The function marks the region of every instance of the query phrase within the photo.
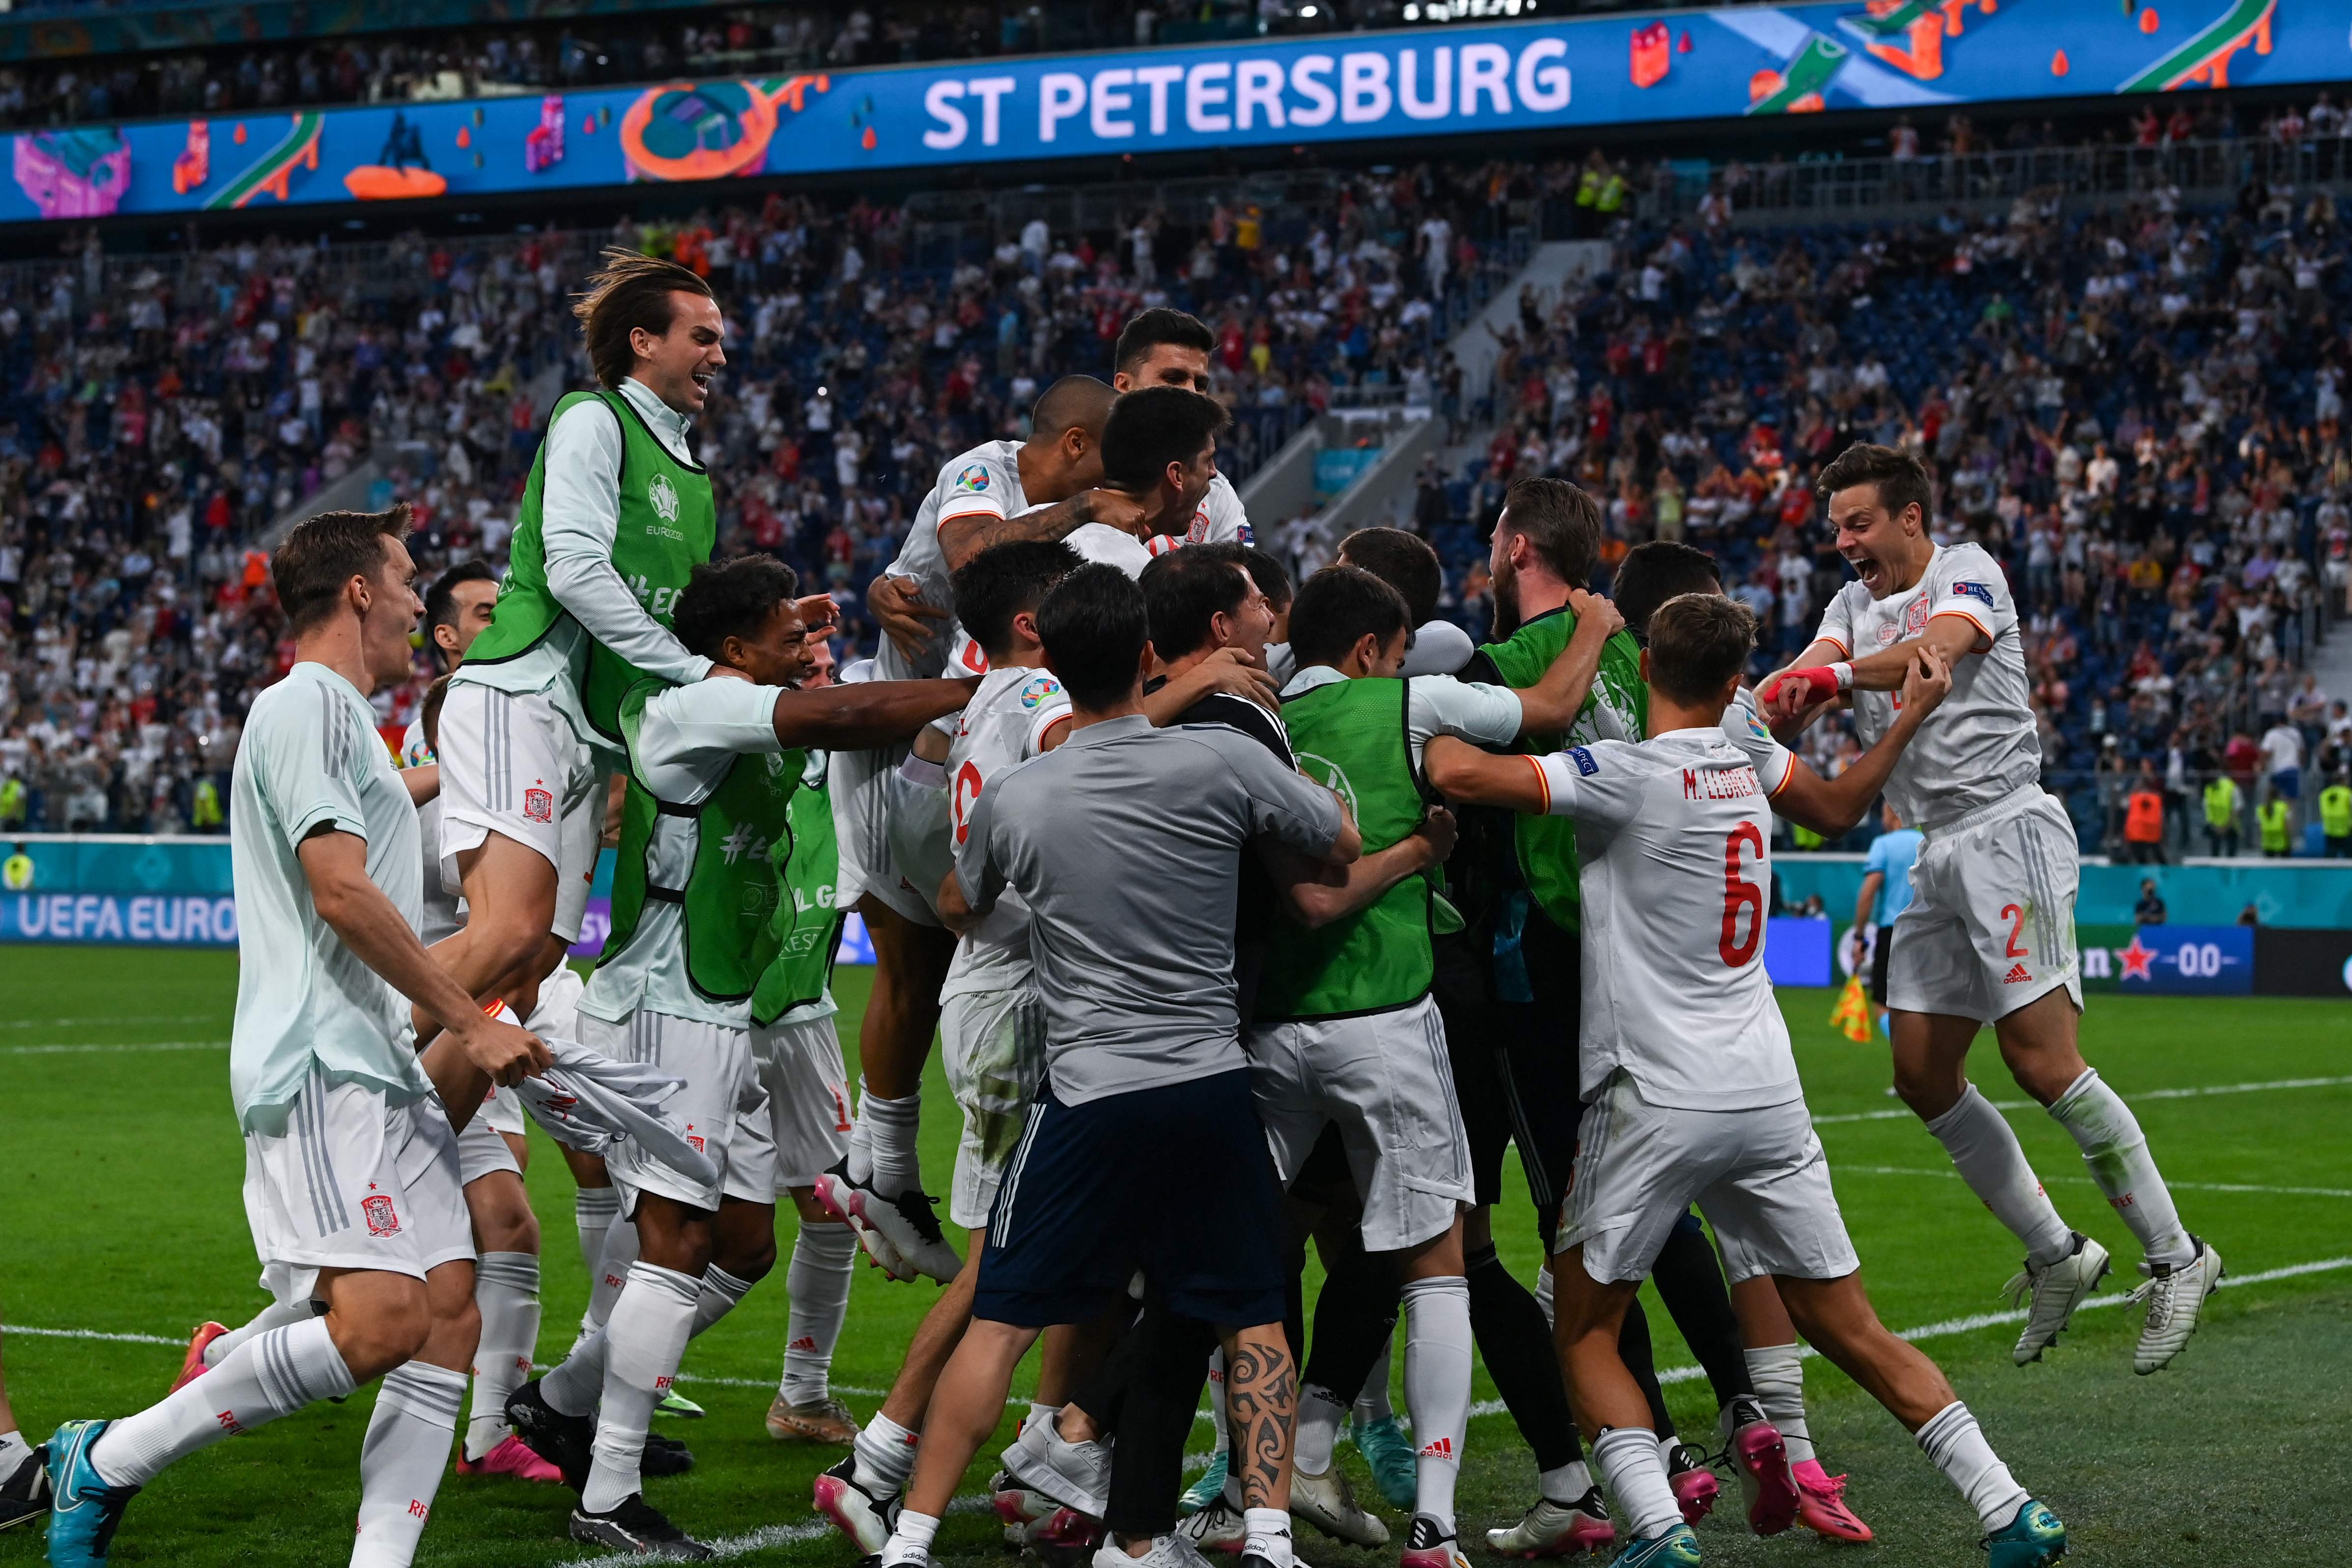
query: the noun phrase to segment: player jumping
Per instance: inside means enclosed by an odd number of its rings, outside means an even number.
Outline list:
[[[1935,647],[1955,668],[1954,694],[1891,774],[1888,800],[1925,835],[1912,875],[1915,897],[1890,931],[1887,991],[1896,1090],[1944,1145],[1969,1187],[2028,1248],[2025,1267],[2010,1287],[2032,1304],[2013,1356],[2020,1365],[2041,1358],[2109,1268],[2107,1249],[2065,1225],[2032,1170],[2015,1131],[1965,1076],[1967,1055],[1980,1027],[1990,1022],[2012,1078],[2078,1142],[2091,1176],[2143,1246],[2147,1280],[2131,1297],[2147,1308],[2133,1365],[2141,1375],[2159,1371],[2184,1347],[2224,1268],[2218,1253],[2184,1227],[2132,1110],[2078,1052],[2081,994],[2074,914],[2079,876],[2076,837],[2062,805],[2039,788],[2041,756],[2014,601],[2000,566],[1976,543],[1939,547],[1927,532],[1928,479],[1915,457],[1864,443],[1849,448],[1819,477],[1840,551],[1859,575],[1830,604],[1814,643],[1759,693],[1775,727],[1807,721],[1850,694],[1856,730],[1866,744],[1886,733],[1901,705],[1895,692],[1920,647]]]

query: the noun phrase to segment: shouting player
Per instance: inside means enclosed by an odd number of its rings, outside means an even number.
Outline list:
[[[1723,730],[1754,640],[1754,616],[1720,595],[1692,594],[1669,601],[1654,614],[1643,664],[1652,738],[1640,743],[1603,741],[1537,758],[1498,757],[1444,740],[1428,748],[1430,780],[1448,795],[1575,820],[1582,856],[1586,931],[1581,1077],[1587,1091],[1576,1169],[1555,1243],[1556,1335],[1572,1400],[1632,1535],[1617,1568],[1696,1568],[1700,1543],[1680,1515],[1643,1394],[1617,1351],[1622,1317],[1655,1257],[1695,1202],[1712,1222],[1736,1279],[1771,1275],[1800,1331],[1899,1419],[1977,1510],[1993,1568],[2042,1568],[2064,1552],[2063,1526],[2014,1481],[1934,1363],[1880,1324],[1864,1289],[1763,961],[1772,797],[1823,789],[1776,748],[1761,768]],[[1927,647],[1914,651],[1901,688],[1906,710],[1855,768],[1885,772],[1950,685],[1949,668]]]
[[[1970,1188],[2028,1249],[2011,1289],[2032,1298],[2028,1321],[2012,1352],[2019,1365],[2041,1358],[2109,1268],[2106,1249],[2065,1224],[2032,1170],[2015,1131],[1966,1076],[1968,1051],[1987,1023],[2016,1082],[2075,1138],[2094,1180],[2144,1247],[2146,1281],[2132,1296],[2147,1308],[2133,1365],[2143,1375],[2164,1368],[2186,1343],[2223,1270],[2220,1256],[2184,1227],[2132,1110],[2078,1052],[2081,993],[2074,915],[2079,875],[2076,837],[2062,805],[2040,788],[2041,756],[2015,604],[2000,567],[1976,543],[1938,546],[1928,532],[1929,482],[1918,459],[1894,448],[1860,443],[1826,466],[1818,479],[1840,551],[1858,574],[1830,604],[1814,643],[1759,692],[1774,724],[1806,722],[1834,702],[1851,699],[1856,731],[1867,744],[1887,732],[1901,706],[1896,693],[1920,647],[1935,647],[1955,668],[1955,691],[1891,775],[1888,800],[1924,836],[1912,873],[1914,898],[1888,932],[1887,990],[1896,1090],[1944,1146]]]

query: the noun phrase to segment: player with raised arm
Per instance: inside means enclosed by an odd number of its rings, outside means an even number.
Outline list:
[[[247,1144],[246,1205],[267,1287],[282,1306],[313,1310],[257,1335],[145,1411],[119,1420],[67,1422],[49,1441],[49,1561],[58,1568],[102,1565],[129,1500],[167,1466],[215,1442],[383,1376],[363,1447],[355,1566],[399,1568],[411,1561],[448,1458],[476,1339],[473,1252],[458,1176],[456,1134],[476,1113],[484,1083],[512,1084],[549,1065],[548,1048],[523,1029],[487,1016],[417,939],[422,857],[410,793],[375,731],[369,693],[409,674],[409,637],[420,612],[404,506],[383,514],[324,513],[298,524],[272,559],[272,580],[296,644],[292,668],[253,702],[233,773],[231,844],[241,957],[230,1088]],[[410,1038],[410,1003],[443,1026],[441,1035],[421,1057]]]
[[[2000,568],[1978,544],[1937,545],[1927,531],[1928,479],[1916,457],[1864,443],[1824,467],[1818,482],[1841,552],[1858,574],[1830,604],[1814,643],[1759,691],[1774,727],[1808,722],[1834,702],[1851,700],[1856,731],[1866,743],[1885,733],[1900,710],[1897,690],[1918,647],[1934,647],[1954,668],[1954,692],[1890,776],[1887,798],[1924,836],[1911,878],[1916,895],[1891,931],[1887,987],[1895,1089],[1944,1146],[1970,1188],[2028,1249],[2024,1267],[2010,1286],[2032,1303],[2013,1355],[2021,1366],[2042,1356],[2108,1269],[2107,1250],[2065,1224],[2032,1172],[2015,1131],[1966,1077],[1967,1056],[1979,1029],[1990,1023],[2013,1079],[2074,1137],[2095,1182],[2144,1247],[2146,1281],[2132,1295],[2147,1309],[2133,1360],[2137,1373],[2158,1372],[2183,1348],[2223,1269],[2218,1253],[2184,1227],[2132,1110],[2079,1054],[2080,982],[2074,916],[2079,874],[2076,836],[2062,805],[2040,787],[2041,754],[2014,601]]]
[[[877,682],[805,692],[794,689],[809,636],[792,569],[762,554],[696,568],[675,609],[685,646],[744,679],[675,685],[649,676],[631,683],[615,705],[631,769],[614,881],[613,933],[580,1006],[583,1044],[618,1059],[654,1062],[687,1079],[669,1107],[715,1168],[712,1180],[670,1166],[633,1142],[617,1146],[608,1163],[640,1246],[609,1319],[546,1377],[521,1388],[507,1406],[518,1433],[581,1490],[569,1530],[580,1542],[689,1558],[709,1555],[643,1500],[640,1463],[653,1405],[673,1380],[687,1341],[727,1313],[773,1265],[777,1157],[770,1107],[749,1039],[758,984],[782,945],[770,845],[791,833],[789,812],[810,744],[884,745],[966,701],[973,681]]]
[[[878,966],[862,1030],[859,1123],[845,1169],[819,1183],[819,1198],[855,1226],[877,1262],[897,1277],[953,1280],[961,1264],[941,1234],[917,1163],[920,1072],[938,1018],[937,996],[954,949],[951,935],[940,931],[929,901],[950,855],[943,797],[909,787],[897,771],[906,747],[841,756],[834,800],[843,844],[843,886],[863,889],[858,906],[875,940]],[[1168,386],[1119,413],[1109,387],[1089,377],[1058,380],[1037,403],[1028,442],[989,442],[950,462],[923,504],[892,571],[919,584],[925,600],[950,596],[950,575],[986,548],[1008,542],[1065,542],[1086,559],[1111,561],[1133,575],[1151,558],[1138,536],[1170,516],[1190,515],[1214,482],[1213,437],[1224,416],[1214,401]],[[877,654],[883,677],[919,676],[951,667],[966,676],[985,670],[985,656],[952,620],[932,643],[892,637]],[[1213,662],[1146,704],[1157,722],[1213,689],[1254,689],[1265,677],[1229,659]],[[1122,488],[1110,488],[1103,476],[1117,451]]]
[[[1735,1279],[1771,1275],[1800,1331],[1901,1421],[1977,1511],[1993,1568],[2042,1568],[2064,1552],[2064,1527],[2013,1480],[1933,1362],[1880,1325],[1864,1289],[1763,961],[1771,800],[1818,792],[1778,748],[1760,767],[1723,729],[1755,637],[1753,614],[1723,596],[1692,593],[1669,601],[1654,614],[1643,665],[1652,735],[1645,742],[1598,742],[1537,758],[1496,756],[1448,740],[1433,741],[1426,755],[1431,782],[1448,795],[1577,822],[1587,917],[1581,1076],[1587,1089],[1576,1170],[1554,1246],[1557,1339],[1572,1400],[1632,1535],[1617,1568],[1695,1568],[1700,1543],[1681,1517],[1641,1390],[1618,1352],[1621,1319],[1654,1258],[1694,1202],[1714,1226]],[[1951,681],[1932,650],[1915,650],[1901,689],[1907,711],[1851,770],[1883,780]]]
[[[810,747],[800,784],[787,808],[790,835],[771,844],[770,859],[782,884],[774,919],[782,945],[753,991],[751,1045],[756,1070],[767,1093],[776,1158],[777,1197],[791,1197],[799,1220],[786,1279],[789,1305],[786,1346],[778,1392],[763,1422],[770,1436],[780,1441],[845,1446],[857,1430],[848,1407],[830,1390],[831,1363],[844,1324],[858,1247],[855,1233],[830,1215],[814,1194],[816,1179],[844,1159],[852,1128],[846,1066],[830,982],[847,916],[838,895],[838,852],[830,799],[831,752]],[[812,636],[798,688],[804,692],[832,688],[835,663],[829,636]]]

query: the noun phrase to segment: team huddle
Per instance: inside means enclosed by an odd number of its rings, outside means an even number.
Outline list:
[[[2110,1270],[2107,1251],[2065,1224],[1965,1064],[1987,1024],[2017,1082],[2078,1141],[2092,1177],[2145,1248],[2136,1372],[2160,1370],[2185,1346],[2222,1263],[2181,1221],[2129,1108],[2078,1055],[2074,834],[2040,781],[2015,604],[1982,550],[1933,542],[1927,476],[1905,452],[1856,445],[1822,472],[1828,521],[1855,574],[1793,664],[1748,687],[1756,626],[1696,549],[1643,543],[1593,593],[1602,524],[1591,497],[1556,479],[1515,482],[1492,534],[1496,626],[1482,645],[1437,616],[1441,563],[1417,535],[1373,527],[1294,586],[1218,472],[1208,329],[1177,310],[1145,310],[1117,339],[1109,381],[1071,375],[1039,396],[1025,439],[989,441],[947,463],[869,603],[886,633],[873,659],[835,664],[836,608],[765,554],[711,563],[719,510],[688,434],[725,358],[720,307],[691,271],[616,252],[577,305],[599,386],[558,402],[523,498],[504,579],[469,562],[417,593],[404,510],[303,521],[271,562],[297,662],[254,703],[234,769],[232,838],[242,956],[230,1085],[248,1151],[244,1197],[271,1305],[241,1327],[205,1323],[170,1394],[136,1415],[65,1423],[46,1447],[51,1563],[100,1565],[137,1490],[195,1449],[382,1379],[362,1448],[355,1566],[411,1563],[446,1467],[568,1488],[572,1540],[678,1560],[713,1554],[647,1499],[693,1457],[651,1427],[688,1346],[774,1270],[780,1202],[797,1215],[774,1438],[845,1448],[812,1503],[881,1568],[921,1563],[1034,1346],[1036,1394],[988,1484],[1009,1540],[1053,1562],[1293,1568],[1293,1521],[1360,1547],[1391,1541],[1334,1459],[1344,1435],[1409,1524],[1403,1568],[1467,1568],[1455,1496],[1479,1359],[1536,1463],[1539,1495],[1483,1541],[1509,1557],[1611,1552],[1627,1568],[1689,1568],[1727,1463],[1751,1529],[1871,1541],[1808,1432],[1800,1337],[1879,1399],[1976,1511],[1993,1568],[2038,1568],[2065,1552],[2065,1528],[2006,1468],[1940,1371],[1872,1311],[1763,960],[1773,816],[1839,836],[1880,805],[1924,834],[1909,905],[1881,940],[1896,1089],[2025,1252],[2019,1364],[2040,1359]],[[527,1117],[551,1133],[572,1176],[590,1306],[562,1362],[536,1378],[541,1239],[522,1184]],[[827,1384],[859,1251],[894,1279],[940,1282],[882,1405],[861,1426]],[[1638,1287],[1649,1279],[1706,1375],[1719,1420],[1686,1443],[1666,1411]],[[396,767],[367,699],[407,676],[418,619],[444,665]],[[829,981],[853,910],[877,960],[851,1085]],[[1531,1289],[1498,1260],[1492,1220],[1515,1147],[1548,1261]],[[962,1128],[951,1173],[920,1168],[921,1078],[935,1038]],[[1832,708],[1850,708],[1866,752],[1830,779],[1787,745]],[[614,847],[611,931],[585,984],[567,964],[603,846]],[[1188,1488],[1183,1453],[1206,1388],[1217,1454]],[[1308,1311],[1300,1281],[1310,1245],[1328,1279]]]

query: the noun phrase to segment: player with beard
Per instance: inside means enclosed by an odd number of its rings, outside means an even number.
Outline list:
[[[2130,1107],[2083,1059],[2078,1046],[2081,986],[2073,914],[2079,876],[2076,837],[2062,805],[2040,787],[2041,754],[2015,605],[2002,570],[1978,544],[1937,545],[1928,530],[1929,482],[1918,459],[1894,448],[1857,443],[1822,469],[1818,484],[1840,552],[1857,574],[1825,610],[1816,640],[1759,692],[1776,728],[1809,723],[1832,704],[1850,702],[1858,736],[1870,744],[1895,723],[1902,674],[1921,647],[1934,647],[1954,665],[1954,692],[1892,775],[1887,798],[1925,837],[1912,876],[1915,897],[1893,927],[1887,985],[1895,1089],[1945,1147],[1969,1187],[2026,1247],[2025,1265],[2010,1288],[2032,1304],[2012,1356],[2019,1365],[2040,1359],[2108,1270],[2107,1251],[2062,1220],[2004,1116],[1968,1079],[1965,1063],[1977,1035],[1989,1023],[2013,1079],[2077,1141],[2092,1179],[2144,1247],[2147,1280],[2132,1296],[2147,1307],[2133,1364],[2141,1375],[2162,1369],[2183,1348],[2223,1269],[2217,1253],[2184,1226]]]

